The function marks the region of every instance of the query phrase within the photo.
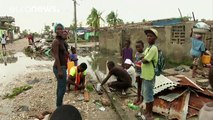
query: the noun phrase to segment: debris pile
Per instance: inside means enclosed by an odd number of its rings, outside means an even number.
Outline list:
[[[188,77],[181,75],[165,77],[161,77],[164,75],[162,75],[156,78],[155,91],[155,99],[154,103],[153,112],[155,112],[161,114],[165,116],[169,119],[174,119],[183,120],[191,117],[199,115],[199,111],[205,103],[209,102],[213,102],[213,92],[210,91],[205,88],[200,87],[190,79]],[[158,87],[159,90],[156,90],[156,86],[160,86],[160,90]],[[170,80],[170,83],[166,82]],[[173,89],[169,89],[172,87],[173,85]],[[163,81],[165,83],[162,85]]]
[[[42,57],[42,56],[49,57],[50,59],[51,55],[51,43],[50,43],[45,39],[38,39],[40,40],[36,40],[32,45],[30,45],[25,48],[25,54],[29,55],[27,56],[31,56],[35,55],[37,57],[41,56],[40,57]]]

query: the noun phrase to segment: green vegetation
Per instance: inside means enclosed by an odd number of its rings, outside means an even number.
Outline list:
[[[86,87],[86,89],[90,92],[92,92],[94,90],[92,84],[88,84]]]
[[[176,67],[182,65],[184,65],[191,66],[192,62],[193,61],[188,60],[184,60],[181,62],[175,62],[170,59],[165,59],[167,60],[165,64],[165,68],[171,68]]]
[[[32,86],[26,85],[24,86],[18,87],[13,89],[12,93],[10,94],[6,94],[3,98],[3,99],[7,99],[7,98],[11,99],[23,92],[28,90],[32,88]]]
[[[92,8],[91,12],[87,19],[87,24],[93,29],[94,33],[95,36],[100,27],[100,21],[104,21],[105,20],[101,17],[102,13],[103,12],[98,11],[94,8]],[[96,38],[93,40],[97,41],[98,38],[97,37],[93,37]]]
[[[118,14],[113,11],[110,11],[112,12],[108,14],[106,19],[109,26],[110,26],[116,27],[116,25],[123,24],[124,24],[123,20],[119,18],[118,19]]]

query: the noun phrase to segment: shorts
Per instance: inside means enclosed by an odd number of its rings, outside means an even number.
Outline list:
[[[155,78],[154,76],[153,80],[143,80],[142,83],[142,92],[143,98],[145,102],[145,103],[149,103],[154,101],[154,88],[155,82]]]
[[[110,83],[109,82],[109,87],[110,87],[117,90],[127,90],[130,86],[131,88],[131,83],[126,82],[114,81]]]

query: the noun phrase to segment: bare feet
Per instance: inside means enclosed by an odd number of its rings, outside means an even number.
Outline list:
[[[142,101],[141,99],[137,99],[134,103],[134,105],[139,105],[143,102]]]

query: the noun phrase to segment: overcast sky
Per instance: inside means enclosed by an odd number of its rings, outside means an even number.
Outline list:
[[[183,16],[191,16],[192,10],[195,14],[196,19],[200,19],[204,18],[213,20],[213,0],[77,0],[78,5],[77,6],[77,16],[78,24],[86,25],[86,19],[90,12],[93,7],[102,12],[103,12],[102,17],[105,19],[107,15],[112,11],[117,11],[119,18],[123,19],[125,23],[126,22],[140,22],[144,19],[149,20],[162,19],[166,18],[179,17],[180,15],[178,11],[179,7]],[[0,16],[4,16],[6,15],[15,17],[15,24],[21,27],[21,30],[25,29],[29,29],[33,32],[38,31],[36,32],[41,32],[44,25],[51,25],[52,22],[59,22],[65,25],[65,26],[69,26],[73,21],[74,15],[73,8],[74,10],[73,4],[73,0],[0,0]]]

